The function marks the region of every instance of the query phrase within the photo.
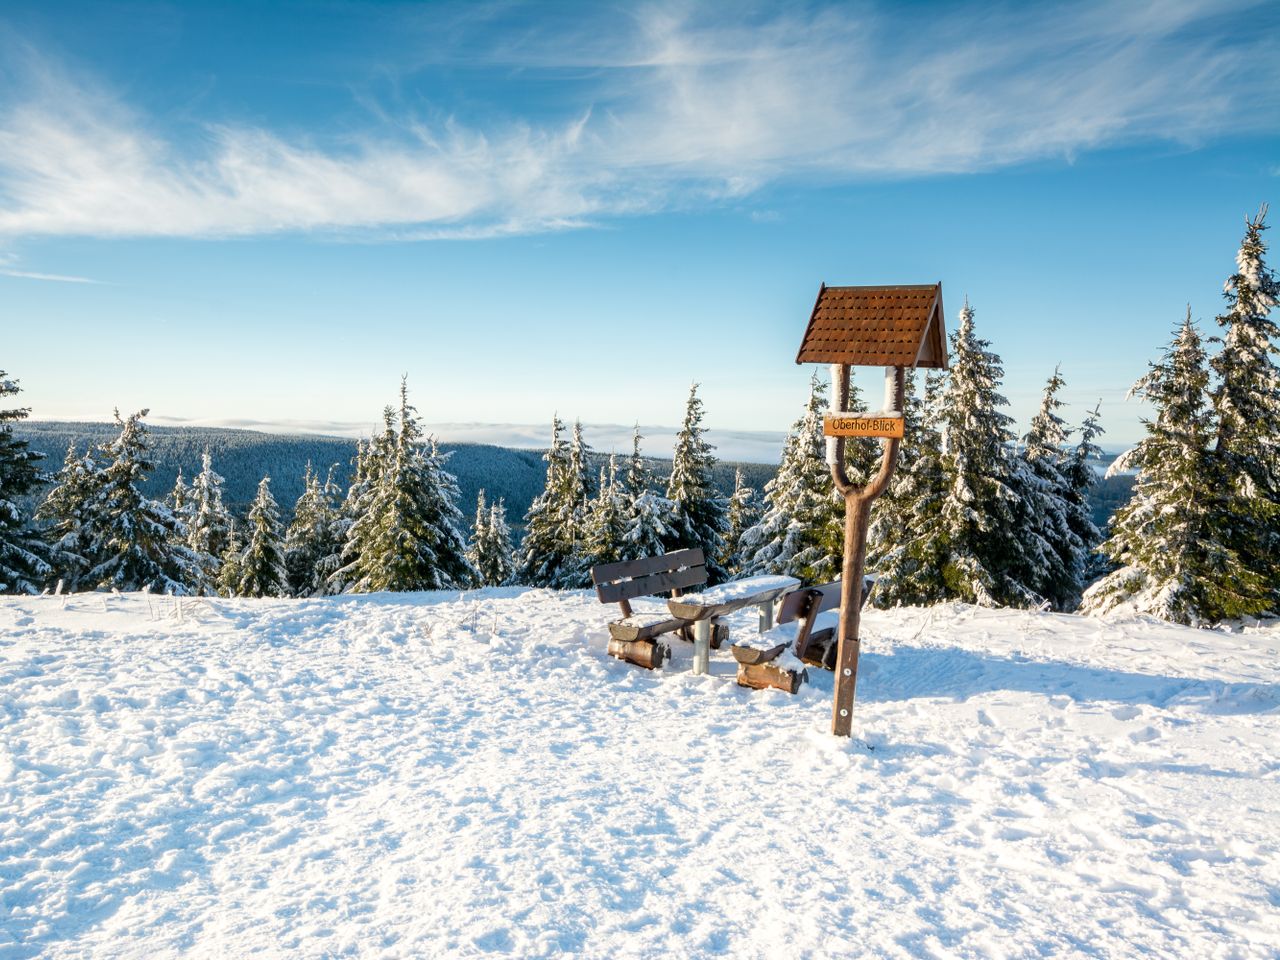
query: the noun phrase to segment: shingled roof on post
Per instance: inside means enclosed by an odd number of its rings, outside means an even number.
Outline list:
[[[796,363],[818,363],[866,366],[947,368],[947,355],[940,283],[929,285],[821,287],[797,357]]]

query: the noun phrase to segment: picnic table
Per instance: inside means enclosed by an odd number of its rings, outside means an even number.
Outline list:
[[[798,588],[801,582],[795,577],[776,575],[760,575],[722,584],[697,593],[688,593],[668,599],[668,607],[673,617],[691,623],[694,643],[693,674],[703,674],[708,672],[712,631],[717,620],[737,611],[753,606],[759,607],[762,630],[772,627],[774,601]]]

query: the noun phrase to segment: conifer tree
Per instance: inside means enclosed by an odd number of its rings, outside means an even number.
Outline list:
[[[225,597],[233,597],[238,595],[241,576],[241,557],[244,547],[244,542],[237,524],[233,518],[229,523],[226,535],[226,545],[219,561],[216,585],[218,594]]]
[[[1082,591],[1089,582],[1103,572],[1103,565],[1097,549],[1104,537],[1093,521],[1089,502],[1090,494],[1098,479],[1097,474],[1091,464],[1102,456],[1102,449],[1094,442],[1102,432],[1100,403],[1087,413],[1081,425],[1079,441],[1067,457],[1064,472],[1067,483],[1067,520],[1080,544],[1082,559],[1083,576],[1072,608],[1079,606]]]
[[[727,517],[727,527],[724,539],[725,545],[720,561],[731,578],[743,575],[748,562],[743,552],[743,535],[758,521],[760,513],[755,490],[745,482],[741,468],[735,470],[735,485],[733,493],[729,499]]]
[[[86,511],[91,525],[90,558],[92,565],[86,576],[88,584],[127,591],[148,588],[155,592],[181,594],[190,592],[198,586],[200,571],[197,555],[181,541],[182,524],[165,504],[145,497],[139,489],[154,466],[149,457],[142,411],[122,420],[116,412],[120,435],[103,448],[104,466],[94,500]]]
[[[189,508],[190,498],[190,489],[185,482],[181,467],[179,466],[174,486],[167,498],[166,503],[175,516],[185,519],[185,515]]]
[[[517,582],[531,586],[555,586],[574,573],[569,571],[574,559],[574,533],[572,526],[573,507],[568,496],[571,466],[568,446],[562,438],[563,424],[557,415],[553,420],[552,443],[544,457],[547,467],[544,489],[532,502],[526,515],[526,529],[520,548],[520,557],[517,568]]]
[[[284,530],[280,520],[278,506],[270,491],[270,476],[264,476],[261,480],[247,516],[248,542],[238,558],[238,579],[235,590],[236,595],[247,597],[286,597],[290,595],[289,576],[285,563]]]
[[[197,585],[201,594],[218,592],[218,575],[223,555],[227,548],[231,519],[223,500],[222,491],[224,480],[213,468],[210,450],[204,449],[201,470],[192,482],[186,504],[187,544],[196,555],[200,570]]]
[[[666,544],[668,550],[699,547],[703,550],[709,582],[714,584],[727,578],[727,573],[719,561],[724,549],[724,535],[727,525],[727,499],[717,491],[712,482],[712,472],[716,459],[712,453],[714,447],[704,439],[705,429],[701,426],[705,408],[697,393],[698,383],[691,386],[681,430],[677,436],[666,497],[673,505]]]
[[[337,593],[352,591],[363,592],[357,584],[360,575],[362,551],[368,547],[375,521],[372,516],[384,473],[392,457],[396,442],[395,411],[390,405],[383,407],[384,426],[380,434],[358,444],[351,481],[341,509],[343,542],[342,550],[325,564],[332,569],[327,585],[328,592]]]
[[[810,380],[810,394],[803,415],[793,425],[786,439],[778,472],[765,486],[763,511],[759,521],[742,535],[743,550],[749,557],[746,567],[748,573],[768,573],[794,576],[808,583],[824,583],[834,579],[841,570],[841,552],[833,552],[832,528],[843,519],[843,506],[835,491],[826,460],[823,420],[826,407],[826,385],[815,373]]]
[[[347,552],[355,559],[339,573],[348,585],[346,589],[358,592],[451,589],[473,583],[478,575],[467,558],[466,540],[459,527],[463,520],[458,504],[459,493],[455,477],[444,468],[449,455],[440,453],[434,439],[424,439],[415,409],[407,400],[407,384],[402,380],[398,416],[388,416],[382,444],[373,448],[372,461],[365,464],[369,488],[359,503],[363,510],[347,532]]]
[[[942,400],[945,388],[945,374],[939,371],[927,374],[923,398],[917,393],[913,377],[906,378],[904,394],[904,437],[898,464],[885,495],[873,504],[866,569],[879,575],[873,599],[877,606],[888,607],[937,604],[948,596],[944,573],[947,556],[941,521],[942,507],[948,490],[943,462],[942,437],[938,425],[942,420]]]
[[[591,501],[585,520],[583,531],[580,565],[587,581],[592,566],[621,560],[626,540],[629,502],[618,478],[616,458],[611,454],[607,468],[601,468],[596,496]]]
[[[942,505],[942,530],[949,551],[943,574],[951,597],[984,606],[1037,604],[1041,600],[1025,579],[1037,561],[1021,534],[1025,531],[1024,483],[1011,448],[1014,437],[1010,418],[998,409],[1007,402],[998,391],[1003,370],[999,357],[988,349],[991,344],[975,335],[973,310],[967,300],[960,314],[960,326],[951,338],[951,365],[944,402],[944,467],[949,489]]]
[[[1280,284],[1265,262],[1266,246],[1262,237],[1267,209],[1264,204],[1256,217],[1246,221],[1246,232],[1237,256],[1237,270],[1223,285],[1228,309],[1216,319],[1223,331],[1222,348],[1210,363],[1219,378],[1211,397],[1217,425],[1213,445],[1216,484],[1211,519],[1223,539],[1233,543],[1249,576],[1239,588],[1222,590],[1215,610],[1228,618],[1280,611],[1280,371],[1274,359],[1280,352],[1280,328],[1269,316],[1280,297]]]
[[[590,584],[590,568],[593,564],[588,526],[591,507],[590,448],[583,438],[581,420],[576,420],[569,445],[569,460],[568,469],[564,477],[565,483],[559,502],[559,523],[571,546],[570,558],[550,585],[566,589],[582,588]]]
[[[338,553],[342,545],[342,532],[339,526],[340,517],[336,500],[336,486],[333,482],[331,469],[328,480],[323,485],[308,461],[304,476],[304,489],[295,504],[294,515],[286,533],[284,545],[285,562],[292,594],[302,597],[316,596],[324,592],[330,570],[325,565],[327,559]]]
[[[1112,471],[1137,468],[1133,498],[1113,517],[1111,535],[1102,549],[1119,567],[1085,592],[1084,610],[1103,613],[1125,603],[1137,611],[1181,623],[1200,624],[1231,615],[1229,609],[1242,597],[1256,596],[1262,584],[1243,564],[1235,547],[1214,525],[1209,511],[1215,483],[1208,446],[1214,431],[1206,396],[1208,381],[1204,348],[1188,308],[1186,318],[1159,362],[1150,365],[1148,372],[1135,384],[1130,394],[1144,396],[1155,408],[1154,419],[1144,421],[1146,437],[1113,464]]]
[[[84,578],[91,564],[92,522],[89,513],[101,482],[101,473],[91,448],[81,456],[72,443],[67,450],[61,470],[55,475],[55,484],[36,512],[36,520],[42,524],[52,566],[51,579],[62,580],[65,590],[74,591],[85,587]]]
[[[653,490],[654,479],[641,454],[640,442],[643,438],[636,425],[633,435],[633,451],[629,461],[624,487],[624,494],[626,506],[623,541],[619,551],[618,560],[631,560],[660,555],[665,552],[665,543],[669,537],[668,520],[672,512],[671,502]]]
[[[1082,590],[1086,549],[1072,524],[1071,491],[1066,472],[1069,458],[1064,450],[1070,431],[1057,411],[1063,406],[1058,394],[1065,382],[1056,368],[1046,385],[1040,408],[1032,420],[1029,431],[1023,439],[1021,457],[1028,481],[1020,510],[1025,539],[1033,541],[1034,549],[1027,552],[1034,557],[1034,565],[1026,573],[1026,582],[1058,610],[1074,610]]]
[[[29,496],[46,479],[37,466],[43,455],[30,449],[27,441],[17,438],[13,433],[12,424],[28,417],[29,408],[0,408],[0,593],[36,593],[52,573],[42,538],[34,528],[20,499]],[[5,371],[0,371],[0,399],[13,396],[21,391],[17,381],[8,379]]]
[[[513,550],[509,526],[506,517],[505,504],[501,498],[493,504],[485,506],[483,489],[479,495],[472,554],[470,558],[478,573],[477,586],[503,586],[510,582],[513,574]]]
[[[475,586],[485,586],[484,577],[481,567],[481,559],[488,537],[488,527],[490,520],[490,510],[486,500],[484,488],[480,488],[477,497],[477,506],[467,553],[468,560],[477,571],[477,577]]]

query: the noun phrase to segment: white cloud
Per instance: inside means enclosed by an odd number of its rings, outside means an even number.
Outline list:
[[[1267,30],[1242,32],[1247,1],[1159,0],[1155,2],[933,9],[856,7],[802,13],[742,13],[736,22],[711,14],[729,7],[653,6],[587,46],[573,46],[560,34],[524,35],[519,50],[492,48],[493,62],[537,70],[565,64],[561,49],[578,49],[573,62],[597,68],[590,90],[576,84],[559,121],[482,127],[456,119],[434,124],[377,113],[361,136],[303,141],[251,126],[209,125],[198,144],[185,143],[115,99],[43,66],[0,114],[0,235],[211,236],[326,230],[395,238],[478,237],[580,227],[596,218],[745,196],[767,183],[800,178],[831,182],[977,171],[1115,145],[1154,140],[1197,143],[1219,135],[1274,131],[1280,111],[1280,63]]]

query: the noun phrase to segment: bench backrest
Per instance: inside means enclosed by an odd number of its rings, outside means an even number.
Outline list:
[[[591,573],[599,600],[603,603],[625,602],[630,599],[704,584],[707,580],[703,551],[697,548],[676,551],[659,556],[599,565],[592,568]]]
[[[834,582],[813,587],[799,589],[785,595],[776,613],[775,622],[779,625],[795,621],[803,617],[815,617],[820,613],[840,606],[840,582]],[[816,603],[816,609],[810,605]]]

